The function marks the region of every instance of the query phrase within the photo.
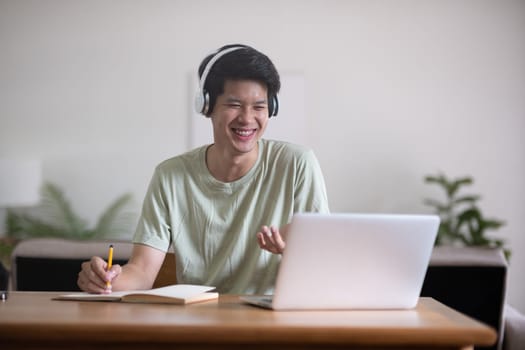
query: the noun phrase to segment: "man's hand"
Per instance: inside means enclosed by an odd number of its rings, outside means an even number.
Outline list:
[[[101,258],[97,256],[93,256],[89,261],[84,262],[81,266],[82,268],[78,275],[77,284],[82,291],[91,293],[102,294],[111,293],[111,282],[120,274],[122,270],[120,265],[113,265],[109,271],[106,271],[107,267],[107,263]],[[110,284],[105,283],[110,281]]]
[[[83,262],[81,266],[81,270],[78,275],[77,284],[81,290],[91,293],[104,294],[111,293],[112,291],[133,290],[142,290],[151,289],[162,265],[166,254],[164,251],[141,244],[134,244],[131,256],[127,263],[121,267],[120,265],[113,265],[109,271],[107,271],[108,264],[101,258],[97,256],[92,257],[90,261]],[[111,283],[108,286],[107,282]]]
[[[262,226],[260,231],[257,234],[257,240],[260,248],[266,250],[275,254],[282,254],[284,250],[286,245],[284,237],[286,233],[287,226],[283,227],[282,233],[274,226]]]

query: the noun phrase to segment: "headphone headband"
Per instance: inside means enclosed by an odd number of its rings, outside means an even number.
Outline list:
[[[221,51],[217,51],[207,64],[202,74],[200,81],[200,88],[202,92],[204,90],[204,86],[208,75],[211,69],[215,63],[217,61],[223,56],[231,52],[239,50],[245,48],[241,46],[235,46],[237,47],[232,47]]]
[[[206,115],[209,109],[209,95],[204,88],[206,81],[208,75],[216,61],[228,53],[245,48],[241,46],[236,46],[225,49],[221,51],[216,51],[213,57],[209,60],[204,69],[199,81],[199,86],[195,98],[195,108],[197,112]]]

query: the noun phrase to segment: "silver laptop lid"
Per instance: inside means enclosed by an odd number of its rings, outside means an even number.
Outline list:
[[[325,214],[301,213],[294,216],[291,223],[287,239],[287,245],[283,255],[277,279],[273,304],[273,309],[378,309],[409,308],[416,307],[439,225],[439,217],[432,215],[340,214]]]

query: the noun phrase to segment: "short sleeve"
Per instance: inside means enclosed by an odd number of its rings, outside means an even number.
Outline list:
[[[312,150],[308,150],[298,159],[296,180],[294,198],[294,212],[315,212],[328,213],[329,209],[326,188],[324,178],[318,161],[313,151]]]
[[[135,243],[144,244],[166,252],[171,244],[171,230],[168,198],[169,188],[164,182],[161,170],[157,167],[151,180],[143,203],[142,212],[138,222],[133,241]]]

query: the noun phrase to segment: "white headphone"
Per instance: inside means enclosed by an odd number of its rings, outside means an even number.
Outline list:
[[[242,49],[247,48],[244,46],[233,46],[235,47],[230,47],[221,51],[217,51],[214,55],[208,62],[204,69],[200,79],[198,88],[195,95],[195,99],[194,103],[196,112],[202,114],[206,116],[209,110],[210,99],[209,94],[204,88],[206,81],[208,75],[216,61],[220,59],[223,56],[231,52]],[[277,115],[278,109],[279,104],[276,96],[273,96],[269,104],[269,117]]]

